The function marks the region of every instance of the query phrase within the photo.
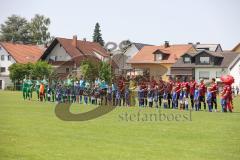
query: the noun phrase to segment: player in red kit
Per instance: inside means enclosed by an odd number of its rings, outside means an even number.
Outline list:
[[[142,84],[144,95],[144,106],[147,107],[148,105],[147,92],[148,94],[148,86],[146,78],[145,80],[144,78]]]
[[[191,76],[189,85],[190,91],[189,90],[190,96],[191,104],[192,110],[194,107],[194,94],[196,86],[197,82],[196,84],[195,78],[194,80]]]
[[[204,110],[206,110],[205,94],[206,92],[206,84],[205,86],[203,78],[200,82],[199,86],[200,94],[199,102],[200,104],[199,108],[201,109],[201,102],[203,102],[204,106]]]
[[[180,79],[178,76],[176,79],[175,85],[174,85],[176,89],[177,97],[177,102],[176,106],[178,109],[178,101],[181,89],[181,84]]]
[[[211,104],[212,108],[214,103],[215,108],[215,113],[217,110],[217,89],[218,91],[217,83],[214,81],[216,81],[215,78],[212,78],[211,88],[212,96]]]
[[[168,104],[169,109],[170,107],[171,102],[172,103],[172,109],[173,107],[173,103],[170,101],[172,101],[172,92],[174,84],[173,79],[172,81],[172,77],[169,77],[168,82],[166,82],[166,91],[168,95],[167,94]]]
[[[125,95],[124,97],[125,89],[125,82],[123,77],[121,76],[120,75],[118,82],[118,89],[120,93],[120,99],[123,99],[123,105],[125,102]],[[120,105],[121,107],[121,104]]]
[[[161,107],[163,95],[165,86],[165,82],[163,81],[161,76],[160,76],[158,84],[159,94],[159,107]]]
[[[183,79],[183,83],[182,81],[181,86],[182,88],[186,88],[186,91],[189,95],[190,90],[190,86],[188,81],[187,83],[187,78],[185,76]]]
[[[222,92],[221,93],[221,103],[223,111],[223,112],[227,112],[228,109],[231,113],[232,112],[233,106],[233,102],[232,91],[231,86],[233,82],[234,84],[234,78],[230,75],[225,75],[220,78],[223,83],[224,83],[224,87]]]
[[[151,88],[155,88],[155,87],[157,84],[156,79],[155,81],[154,76],[151,77],[150,86]]]

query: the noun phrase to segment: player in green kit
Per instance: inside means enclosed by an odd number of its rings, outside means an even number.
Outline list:
[[[56,91],[56,84],[55,80],[51,80],[51,82],[49,83],[51,90],[51,99],[53,103],[55,101]]]
[[[28,84],[27,92],[27,96],[29,100],[32,99],[32,93],[33,87],[33,83],[31,79],[31,76],[29,76],[29,78],[27,82]]]
[[[27,92],[28,82],[27,84],[28,80],[26,74],[25,77],[23,80],[22,88],[23,96],[24,101],[27,97]]]
[[[73,82],[73,78],[72,80],[71,76],[70,74],[67,80],[67,92],[68,102],[70,103],[71,102],[72,94]]]
[[[38,76],[37,79],[35,82],[35,89],[37,96],[38,102],[40,99],[40,91],[39,93],[40,85],[40,80]]]

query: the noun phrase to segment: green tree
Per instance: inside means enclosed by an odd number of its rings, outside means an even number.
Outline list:
[[[99,63],[94,62],[96,61],[87,60],[83,62],[82,62],[80,66],[81,70],[81,72],[86,80],[91,81],[89,82],[93,82],[99,75]]]
[[[97,22],[95,26],[93,37],[93,42],[97,42],[101,45],[104,46],[104,40],[103,40],[101,32],[99,23]]]
[[[44,76],[51,77],[53,74],[52,70],[52,66],[46,62],[44,61],[39,61],[33,64],[31,63],[24,64],[16,63],[12,64],[9,68],[10,76],[10,78],[14,84],[15,85],[16,83],[19,84],[24,79],[25,75],[27,76],[31,75],[32,79],[37,79],[37,77],[43,78]],[[17,87],[15,86],[14,86],[14,88]]]
[[[51,37],[48,28],[50,24],[50,19],[42,15],[36,14],[31,20],[29,23],[25,18],[15,15],[8,17],[4,24],[1,24],[0,31],[0,40],[3,41],[21,42],[26,43],[39,44],[43,44],[48,42],[51,41]]]
[[[99,74],[99,78],[106,81],[106,82],[110,83],[111,79],[112,79],[112,75],[111,68],[110,64],[106,62],[101,62],[100,65]]]
[[[31,75],[33,68],[33,64],[30,63],[26,64],[15,63],[13,64],[9,67],[10,75],[9,74],[10,78],[14,84],[14,88],[16,89],[16,84],[20,84],[20,83],[24,78],[26,74],[27,76]],[[18,89],[20,89],[19,87],[21,86],[18,86]]]
[[[11,80],[14,82],[16,81],[20,81],[24,79],[25,75],[29,76],[31,73],[33,68],[32,64],[28,63],[29,64],[26,64],[15,63],[13,64],[9,67],[10,76],[9,74]]]
[[[33,78],[36,79],[38,77],[43,78],[44,76],[48,77],[53,74],[52,71],[52,66],[45,61],[40,61],[36,62],[33,66],[31,73]]]
[[[30,29],[31,39],[32,43],[37,44],[42,44],[47,43],[50,39],[50,31],[49,33],[48,28],[50,24],[50,19],[46,17],[43,15],[36,14],[31,20],[29,24],[30,25]]]
[[[8,17],[4,24],[1,24],[0,30],[1,36],[0,35],[1,41],[14,41],[12,42],[20,41],[24,43],[29,43],[30,34],[29,31],[29,26],[27,21],[25,18],[15,15],[11,15],[13,16]]]

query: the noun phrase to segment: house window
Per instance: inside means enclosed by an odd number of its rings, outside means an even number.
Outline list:
[[[200,57],[200,63],[205,64],[209,64],[210,62],[210,57]]]
[[[156,58],[156,61],[162,60],[163,59],[163,55],[161,54],[155,54]]]
[[[69,68],[66,68],[66,73],[69,73],[70,69],[69,71]]]
[[[0,67],[1,74],[2,73],[6,71],[6,68],[4,67]]]
[[[190,63],[191,61],[190,57],[184,57],[184,62],[186,63]]]
[[[4,61],[4,55],[1,55],[1,61]]]
[[[8,61],[11,61],[11,57],[12,56],[8,55]]]
[[[199,79],[204,79],[209,80],[210,75],[209,71],[199,71]]]
[[[216,71],[216,78],[220,78],[222,76],[222,72],[220,71]]]

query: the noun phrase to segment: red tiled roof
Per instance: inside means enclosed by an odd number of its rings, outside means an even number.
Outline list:
[[[166,48],[163,46],[146,46],[141,49],[133,58],[128,61],[128,63],[132,64],[137,63],[168,63],[172,64],[176,62],[178,58],[180,58],[181,55],[189,51],[189,50],[194,47],[192,45],[188,45],[182,44],[184,45],[170,45],[170,46]],[[168,58],[166,60],[156,61],[155,62],[154,56],[154,52],[156,51],[158,50],[163,53],[169,54]]]
[[[16,62],[20,63],[24,63],[24,64],[29,62],[33,63],[39,60],[42,55],[44,51],[44,48],[39,47],[41,46],[34,45],[18,44],[6,42],[1,42],[0,45],[13,57]]]
[[[86,41],[77,40],[77,44],[76,48],[73,44],[73,39],[69,39],[57,37],[50,45],[44,53],[41,58],[44,59],[47,57],[47,56],[58,43],[61,45],[72,58],[75,62],[79,62],[85,59],[90,59],[101,60],[94,54],[97,53],[103,57],[108,57],[110,54],[98,43]]]

